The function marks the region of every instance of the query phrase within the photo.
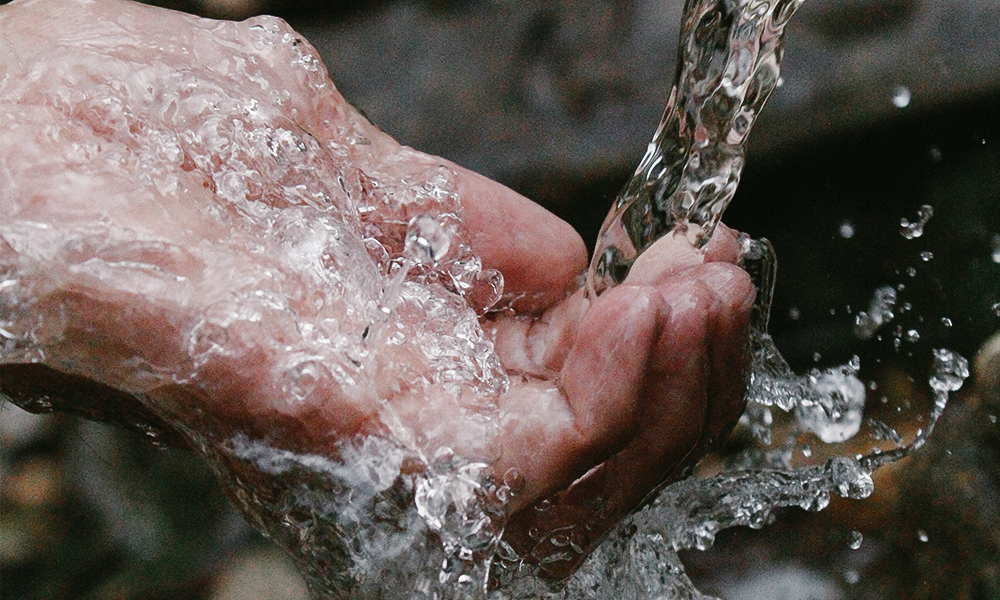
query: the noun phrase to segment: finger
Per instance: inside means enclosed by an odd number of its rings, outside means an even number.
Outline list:
[[[746,406],[746,394],[751,356],[749,345],[750,322],[756,290],[749,275],[741,269],[731,264],[719,262],[707,264],[701,268],[700,278],[715,292],[718,300],[713,308],[709,336],[712,343],[709,356],[711,376],[708,381],[708,409],[702,442],[706,451],[723,442],[738,421]]]
[[[516,299],[513,306],[518,312],[538,312],[563,299],[580,285],[580,277],[587,265],[586,249],[582,239],[570,225],[535,203],[500,184],[462,167],[453,166],[458,178],[458,191],[462,200],[463,220],[470,232],[473,252],[482,259],[484,267],[498,269],[504,274],[505,293]]]
[[[501,315],[489,322],[487,329],[491,335],[501,362],[507,370],[542,377],[553,377],[559,372],[576,336],[578,326],[589,305],[584,292],[579,292],[551,307],[540,317]],[[669,235],[659,240],[636,261],[625,283],[629,285],[658,285],[666,279],[711,262],[736,264],[741,254],[741,245],[736,232],[721,224],[711,240],[702,251],[697,250],[681,236]]]
[[[724,262],[737,265],[743,252],[741,238],[742,234],[728,227],[724,224],[720,223],[717,227],[712,237],[703,249],[705,254],[705,262]]]
[[[555,379],[565,363],[565,359],[573,347],[579,327],[591,304],[582,289],[575,294],[550,308],[540,316],[501,314],[486,324],[486,331],[491,335],[497,355],[507,371],[546,379]]]
[[[742,412],[747,334],[754,290],[747,275],[735,267],[718,263],[701,266],[687,277],[674,281],[662,292],[670,313],[658,337],[642,393],[645,399],[641,417],[643,427],[625,449],[549,500],[550,508],[540,512],[531,508],[516,516],[508,526],[508,542],[543,559],[545,571],[556,580],[569,575],[586,554],[618,520],[636,508],[661,483],[673,477],[699,457],[710,437],[717,439],[729,431]]]
[[[508,541],[519,551],[537,559],[550,577],[560,579],[568,576],[611,526],[631,510],[664,476],[693,450],[699,438],[707,405],[705,394],[705,362],[708,309],[713,300],[710,291],[693,278],[674,282],[671,293],[664,295],[668,308],[664,316],[643,390],[642,428],[625,449],[588,473],[565,491],[549,499],[547,509],[530,508],[515,516],[508,525]]]
[[[678,233],[671,233],[666,235],[651,246],[638,257],[629,272],[626,282],[635,285],[658,285],[667,278],[678,275],[707,262],[725,262],[736,264],[741,252],[741,245],[736,232],[720,224],[708,244],[700,249],[693,247],[685,235]]]
[[[182,448],[190,448],[190,442],[134,396],[78,375],[67,374],[38,363],[0,364],[0,392],[4,398],[27,411],[39,414],[62,412],[123,428],[160,445]]]
[[[601,297],[581,323],[577,341],[567,359],[557,383],[526,378],[500,399],[499,405],[505,416],[501,455],[496,467],[499,474],[514,466],[523,474],[527,486],[511,506],[511,510],[518,510],[534,500],[564,488],[590,468],[620,450],[637,429],[640,412],[638,400],[651,347],[655,340],[662,301],[655,289],[620,286]]]

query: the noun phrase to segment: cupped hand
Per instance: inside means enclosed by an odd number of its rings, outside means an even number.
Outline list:
[[[293,452],[337,458],[344,440],[393,435],[426,461],[448,453],[487,463],[495,479],[510,484],[506,540],[557,578],[570,572],[610,527],[729,432],[742,413],[753,286],[739,264],[740,243],[723,227],[701,252],[668,235],[639,258],[625,282],[592,300],[579,288],[586,261],[585,246],[569,225],[505,187],[448,162],[399,145],[355,112],[334,89],[314,51],[282,22],[265,17],[238,23],[209,21],[117,0],[23,0],[0,8],[0,362],[0,389],[24,406],[63,408],[106,420],[153,418],[196,448],[240,434]]]

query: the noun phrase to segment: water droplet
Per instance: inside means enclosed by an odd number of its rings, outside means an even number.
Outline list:
[[[924,227],[933,215],[933,207],[929,205],[922,205],[918,210],[918,221],[912,222],[905,218],[900,219],[901,235],[907,239],[913,239],[921,237],[924,232]]]
[[[846,457],[837,457],[830,460],[827,466],[833,484],[841,496],[856,499],[867,498],[872,493],[874,486],[870,473],[863,469],[857,460]]]
[[[876,289],[867,311],[859,311],[855,318],[854,332],[857,337],[863,340],[871,339],[880,327],[894,318],[893,310],[897,301],[897,291],[891,287],[886,286]]]
[[[860,548],[863,542],[863,536],[861,532],[855,530],[850,532],[849,537],[849,547],[854,550],[856,550]]]
[[[307,400],[313,393],[325,377],[325,367],[318,361],[306,361],[298,364],[286,371],[284,391],[295,401],[300,402]]]
[[[517,493],[523,490],[526,484],[526,480],[522,473],[517,469],[512,467],[505,472],[503,478],[503,484],[510,489],[512,495]]]
[[[892,95],[892,103],[898,108],[906,108],[910,103],[912,98],[910,90],[905,86],[899,85],[894,91]]]
[[[918,530],[917,531],[917,535],[918,539],[922,542],[928,542],[929,538],[927,532],[921,529],[920,529]]]
[[[839,234],[842,238],[847,239],[852,238],[855,234],[855,229],[853,224],[850,220],[846,220],[841,223],[839,230]]]
[[[920,253],[920,258],[925,262],[927,262],[933,259],[934,257],[933,253],[929,251],[924,251]]]
[[[961,388],[965,380],[969,376],[968,361],[959,355],[946,349],[935,349],[930,384],[933,390],[944,392],[956,391]]]
[[[404,254],[418,264],[435,264],[447,254],[451,244],[451,237],[443,225],[435,218],[429,215],[418,215],[410,220],[407,228]]]

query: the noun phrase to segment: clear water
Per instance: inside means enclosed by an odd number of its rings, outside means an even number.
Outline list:
[[[746,141],[753,125],[770,94],[778,86],[784,28],[804,0],[686,0],[683,16],[676,81],[655,134],[638,168],[616,200],[599,234],[587,282],[593,294],[621,282],[639,254],[667,232],[677,231],[686,234],[698,247],[707,243],[736,189],[744,164]]]
[[[82,113],[112,131],[100,150],[115,159],[142,161],[147,177],[121,197],[156,201],[186,186],[217,190],[208,211],[239,258],[249,243],[271,262],[243,263],[197,239],[185,248],[165,246],[143,228],[119,229],[114,220],[88,220],[87,206],[78,207],[86,227],[55,229],[43,222],[0,222],[0,360],[49,361],[70,372],[112,368],[117,386],[138,394],[197,377],[200,370],[241,350],[232,340],[259,327],[287,361],[275,367],[288,375],[278,394],[293,404],[313,401],[325,382],[335,381],[378,400],[379,351],[398,347],[433,366],[434,380],[412,376],[415,389],[458,397],[469,389],[484,398],[496,397],[510,385],[477,318],[499,300],[503,286],[501,274],[483,269],[465,242],[453,173],[432,165],[395,180],[371,168],[364,172],[331,169],[348,149],[324,142],[321,122],[310,132],[285,117],[281,87],[269,101],[231,98],[223,82],[181,97],[147,98],[144,116],[121,109],[122,86],[108,85]],[[745,240],[744,265],[758,283],[750,403],[741,423],[756,443],[732,456],[719,457],[695,476],[666,487],[649,505],[623,522],[564,585],[555,588],[501,541],[504,504],[523,484],[516,472],[490,481],[487,464],[465,458],[432,438],[415,434],[387,401],[377,405],[385,433],[343,441],[325,455],[295,452],[264,439],[162,411],[209,461],[242,513],[295,557],[315,598],[509,599],[548,598],[618,600],[704,598],[687,577],[676,552],[710,547],[721,530],[736,526],[764,527],[780,506],[822,510],[834,495],[862,499],[873,492],[872,471],[925,444],[949,397],[968,377],[967,361],[945,349],[934,349],[927,381],[934,403],[915,436],[864,417],[872,388],[860,379],[860,361],[802,375],[792,373],[766,332],[776,260],[768,242]],[[782,30],[802,0],[688,0],[685,8],[678,79],[647,155],[608,215],[587,282],[594,295],[622,281],[636,257],[663,234],[678,230],[698,246],[706,243],[736,189],[749,129],[778,80]],[[76,278],[167,301],[199,302],[185,296],[189,281],[219,281],[202,320],[191,327],[180,357],[140,366],[106,356],[98,367],[66,348],[62,322],[43,319],[34,302]],[[313,53],[276,20],[256,19],[244,25],[219,26],[211,35],[233,45],[248,44],[314,96],[332,93]],[[56,105],[46,112],[0,114],[0,125],[56,123],[78,153],[88,154],[92,127],[67,118]],[[880,289],[856,327],[860,338],[875,336],[895,319],[896,295]],[[471,448],[497,434],[487,410],[467,421]],[[349,320],[309,322],[310,307],[339,302]],[[328,295],[295,298],[304,264]],[[170,78],[177,73],[151,64],[109,77]],[[901,226],[906,237],[918,237],[931,214],[929,210]],[[860,438],[868,453],[846,455],[838,444]],[[193,185],[175,167],[188,157],[199,180]],[[11,76],[0,93],[16,95],[25,79]],[[74,154],[62,170],[71,173],[83,160]],[[112,69],[115,61],[105,60],[86,69]],[[806,432],[822,442],[802,443]]]

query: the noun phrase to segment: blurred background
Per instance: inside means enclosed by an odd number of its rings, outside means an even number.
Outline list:
[[[866,377],[878,380],[883,393],[921,403],[930,348],[947,347],[979,362],[971,385],[952,403],[932,444],[904,466],[880,473],[873,500],[836,502],[819,516],[790,510],[764,531],[730,530],[711,551],[684,554],[694,578],[705,590],[733,599],[876,598],[1000,598],[1000,450],[997,346],[987,344],[1000,323],[1000,0],[807,0],[788,28],[782,83],[753,130],[743,181],[725,220],[732,227],[773,241],[780,263],[770,326],[777,344],[797,371],[839,364],[858,354]],[[265,12],[283,17],[318,47],[340,91],[376,124],[407,145],[454,160],[509,185],[571,222],[591,245],[610,203],[639,160],[655,127],[672,82],[682,0],[162,0],[154,4],[216,18],[242,18]],[[31,415],[0,403],[0,599],[305,598],[305,590],[284,557],[237,517],[201,463],[182,452],[154,448],[117,430],[65,417]],[[889,285],[899,290],[898,319],[870,341],[859,341],[852,332],[856,313],[867,308],[876,288]],[[923,235],[909,240],[900,234],[900,219],[915,221],[922,205],[934,208]],[[849,547],[855,530],[865,539],[858,550]]]

